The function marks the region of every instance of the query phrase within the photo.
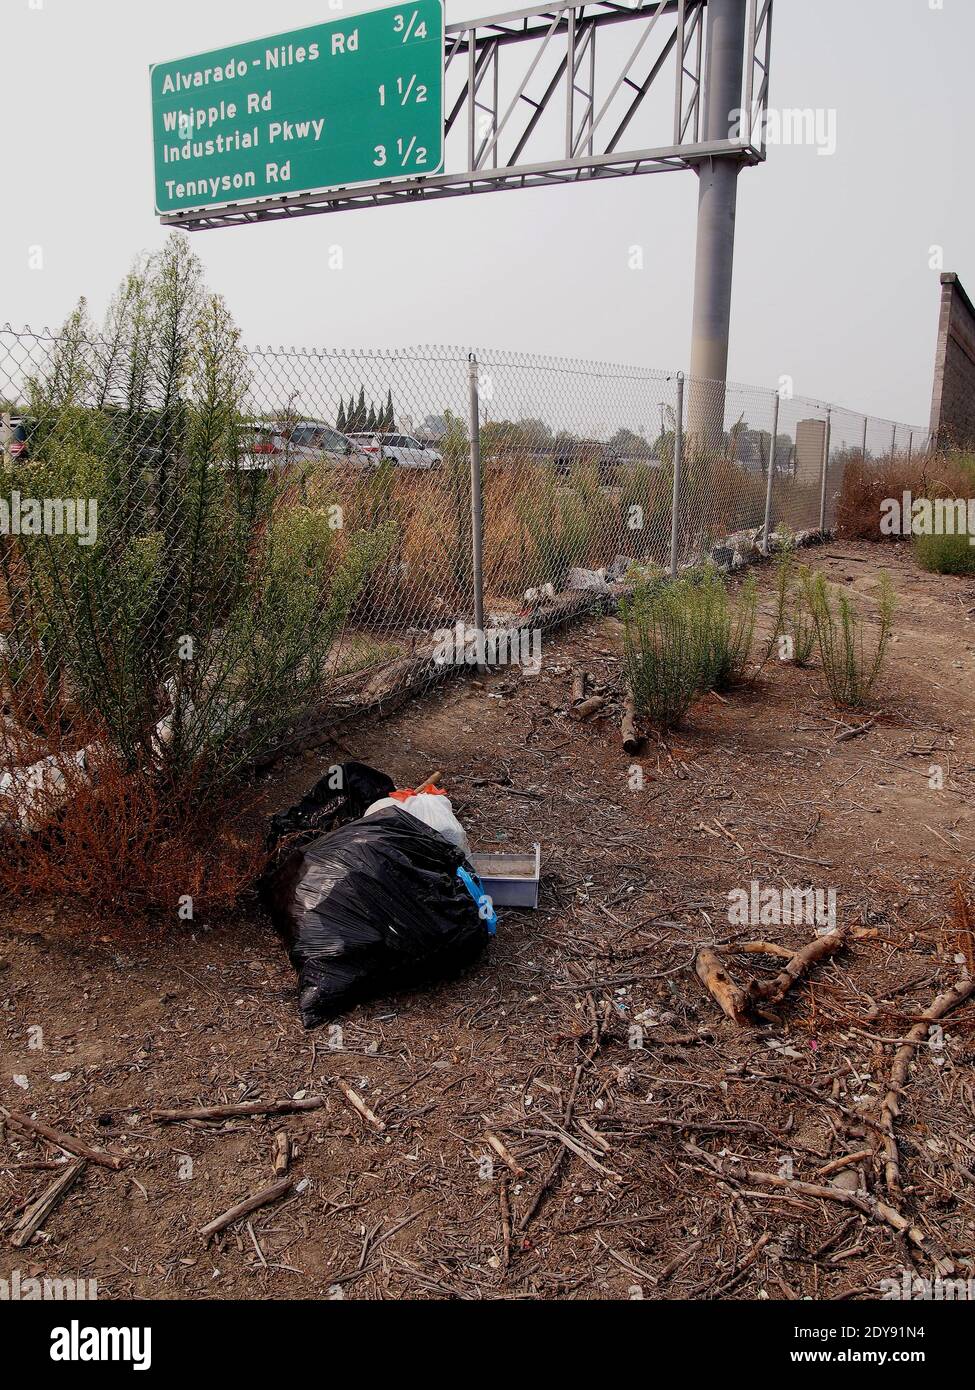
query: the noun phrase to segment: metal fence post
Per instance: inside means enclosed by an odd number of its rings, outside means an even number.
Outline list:
[[[484,631],[482,485],[479,428],[478,369],[475,353],[469,353],[469,411],[472,543],[472,573],[475,625],[479,634]]]
[[[909,432],[908,449],[908,464],[911,463],[913,456],[913,431]]]
[[[778,422],[779,422],[780,394],[777,390],[774,395],[773,420],[768,465],[768,473],[765,504],[763,531],[762,553],[767,556],[769,552],[769,538],[771,523],[773,491],[774,476],[776,467]]]
[[[867,457],[867,445],[868,433],[869,417],[864,417],[862,448],[862,455],[863,461],[865,464]]]
[[[893,459],[896,454],[897,430],[897,426],[895,423],[892,429],[891,452],[891,458]]]
[[[678,570],[678,537],[682,479],[684,373],[677,373],[677,399],[675,417],[675,430],[673,458],[673,484],[671,546],[671,577],[676,578]]]
[[[826,530],[826,510],[827,484],[831,431],[831,408],[827,408],[827,413],[821,473],[821,488],[819,526],[820,533]]]

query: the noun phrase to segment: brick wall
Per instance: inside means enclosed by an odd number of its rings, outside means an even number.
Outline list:
[[[940,444],[975,448],[975,308],[955,273],[944,273],[941,277],[942,290],[932,406],[931,431]]]

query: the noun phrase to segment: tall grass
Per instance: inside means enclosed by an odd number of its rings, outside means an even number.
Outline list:
[[[822,573],[804,577],[803,591],[814,626],[820,658],[832,698],[837,706],[857,708],[868,702],[882,668],[892,633],[895,600],[889,576],[881,575],[878,605],[878,630],[875,637],[868,639],[864,620],[845,592],[832,592]]]
[[[772,627],[760,663],[764,666],[778,645],[783,660],[789,660],[800,667],[808,664],[816,643],[816,628],[805,600],[805,589],[809,571],[807,566],[796,566],[793,549],[787,548],[782,555],[777,566],[775,582],[775,613]]]

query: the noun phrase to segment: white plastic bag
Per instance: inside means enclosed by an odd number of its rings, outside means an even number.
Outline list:
[[[470,857],[470,848],[465,830],[455,815],[449,798],[442,794],[421,793],[405,798],[384,798],[373,803],[366,811],[366,816],[390,807],[397,807],[407,812],[442,835],[449,842],[461,850],[466,857]]]

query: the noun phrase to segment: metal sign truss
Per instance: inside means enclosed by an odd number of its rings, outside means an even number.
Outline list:
[[[740,123],[729,122],[728,138],[703,140],[708,105],[707,0],[591,0],[581,3],[558,3],[445,26],[445,172],[389,180],[163,217],[163,224],[199,230],[428,199],[690,168],[709,158],[732,156],[744,165],[764,161],[773,0],[748,0]],[[633,36],[630,48],[612,36],[619,25],[621,41]]]

